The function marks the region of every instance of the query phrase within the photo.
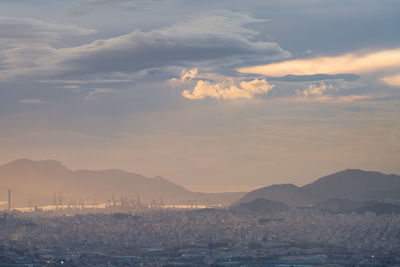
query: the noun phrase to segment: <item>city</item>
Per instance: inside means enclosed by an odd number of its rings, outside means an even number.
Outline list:
[[[131,0],[0,0],[0,267],[111,267],[134,266],[167,267],[223,267],[400,267],[400,0]]]
[[[303,208],[299,208],[280,213],[249,216],[233,212],[228,209],[161,209],[144,207],[140,210],[131,207],[122,212],[113,212],[113,207],[102,209],[89,209],[81,214],[77,211],[65,209],[53,211],[14,212],[3,212],[0,226],[0,266],[137,266],[322,266],[345,266],[350,265],[367,266],[400,265],[400,214],[391,214],[377,215],[373,212],[344,214],[331,214]]]

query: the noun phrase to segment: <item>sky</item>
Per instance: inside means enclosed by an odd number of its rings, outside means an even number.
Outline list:
[[[325,175],[350,168],[400,174],[400,0],[358,0],[342,1],[302,0],[240,1],[236,0],[200,1],[162,0],[2,0],[0,4],[0,164],[20,158],[39,160],[55,159],[72,169],[101,169],[118,168],[151,177],[162,176],[191,190],[207,192],[246,191],[262,186],[285,183],[303,185]]]

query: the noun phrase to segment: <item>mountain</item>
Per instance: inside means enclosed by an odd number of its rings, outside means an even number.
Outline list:
[[[396,213],[400,213],[400,205],[390,203],[386,203],[374,200],[375,201],[365,201],[363,202],[350,200],[340,199],[332,199],[318,203],[314,206],[317,210],[334,214],[355,212],[358,213],[373,212],[378,215]]]
[[[310,184],[303,186],[302,189],[305,193],[311,194],[315,197],[321,200],[336,198],[343,199],[368,200],[393,198],[395,199],[400,198],[400,176],[392,174],[385,174],[378,172],[358,170],[356,169],[349,169],[334,174],[323,177]]]
[[[256,199],[267,199],[275,201],[284,203],[290,206],[301,206],[308,205],[314,202],[314,197],[302,192],[301,188],[298,187],[292,184],[283,184],[281,185],[274,185],[257,189],[246,194],[239,201],[239,203],[245,203],[254,201]]]
[[[396,213],[400,213],[400,205],[398,205],[390,203],[385,203],[374,201],[368,201],[364,203],[363,203],[362,207],[359,208],[354,211],[358,213],[373,212],[377,215],[388,214]]]
[[[246,203],[241,203],[234,205],[230,208],[231,211],[240,214],[244,214],[263,215],[273,213],[277,213],[289,210],[290,208],[286,205],[280,202],[273,201],[265,199],[257,199],[253,201]]]
[[[385,174],[378,172],[366,171],[354,169],[350,169],[332,174],[321,178],[312,183],[299,187],[292,184],[273,185],[255,190],[248,193],[237,203],[243,203],[250,202],[258,198],[267,199],[284,203],[292,207],[312,205],[330,199],[343,199],[363,201],[369,200],[400,199],[400,176],[392,174]]]
[[[334,214],[343,213],[350,213],[355,211],[363,206],[363,202],[345,199],[331,199],[315,204],[314,206],[317,210]]]
[[[119,199],[122,196],[135,199],[139,196],[142,200],[149,201],[152,199],[162,200],[168,202],[173,202],[188,203],[186,201],[197,199],[198,203],[215,204],[226,204],[237,200],[245,194],[243,193],[229,193],[209,194],[192,192],[179,185],[175,184],[164,178],[159,176],[151,178],[117,169],[101,170],[102,171],[80,170],[73,171],[54,160],[34,161],[26,159],[19,159],[4,165],[0,166],[0,200],[7,200],[7,189],[12,188],[12,202],[14,206],[26,206],[31,199],[33,205],[47,205],[53,203],[53,195],[55,191],[58,199],[60,191],[65,202],[85,200],[92,203],[96,201],[100,203],[109,200],[114,196]]]

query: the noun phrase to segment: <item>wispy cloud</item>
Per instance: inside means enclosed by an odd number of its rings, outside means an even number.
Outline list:
[[[174,82],[179,82],[177,81],[183,82],[190,81],[198,76],[198,68],[188,70],[184,69],[182,71],[179,79],[173,78],[169,81]]]
[[[334,89],[334,86],[331,84],[326,84],[323,82],[322,82],[318,85],[312,84],[307,87],[309,88],[302,90],[304,91],[297,91],[298,93],[307,97],[308,96],[321,96],[326,90],[330,90]]]
[[[67,24],[59,24],[37,19],[29,18],[20,18],[0,17],[0,40],[20,40],[22,39],[26,41],[32,42],[49,38],[55,39],[65,36],[87,35],[92,34],[96,32],[96,30],[79,26]]]
[[[359,94],[348,94],[344,95],[342,94],[338,94],[338,92],[344,89],[343,83],[339,88],[333,84],[324,82],[320,82],[319,84],[311,84],[306,88],[302,90],[296,90],[296,96],[278,98],[274,99],[278,101],[293,102],[304,102],[327,103],[348,103],[358,101],[372,100],[380,97],[376,95],[366,94],[357,95]]]
[[[50,102],[46,101],[36,98],[31,98],[33,99],[23,99],[19,100],[20,103],[27,104],[32,104],[36,105],[41,104],[51,104]]]
[[[95,95],[102,94],[115,94],[120,92],[120,90],[113,88],[93,88],[86,97],[86,99],[88,99],[94,97]]]
[[[344,73],[348,73],[359,74],[378,71],[398,67],[400,67],[400,48],[379,51],[367,53],[355,52],[332,57],[320,57],[308,59],[298,59],[263,65],[239,68],[238,71],[242,73],[251,73],[275,77],[285,76],[290,74],[297,75],[330,74],[332,75]]]
[[[119,9],[131,12],[134,10],[147,6],[156,2],[160,2],[162,0],[81,0],[83,1],[78,1],[73,4],[70,8],[70,12],[74,15],[83,15],[89,12],[94,9],[103,8],[119,8]]]
[[[277,78],[277,77],[268,79],[271,81],[276,81],[295,82],[293,83],[300,82],[311,82],[315,81],[332,80],[354,81],[360,79],[360,75],[348,74],[338,74],[334,75],[324,74],[302,75],[294,75],[290,74],[282,77]]]
[[[374,96],[370,95],[350,95],[342,96],[324,95],[320,95],[322,96],[318,96],[310,98],[304,97],[300,97],[296,98],[297,103],[298,102],[322,102],[343,103],[348,103],[358,101],[367,100],[371,100],[375,98]]]
[[[396,74],[398,75],[389,76],[382,78],[382,81],[391,86],[400,86],[400,74]]]
[[[363,101],[373,100],[379,98],[379,96],[369,95],[355,95],[351,94],[353,95],[318,95],[311,97],[303,95],[302,95],[283,97],[272,98],[268,100],[272,102],[285,103],[340,103],[350,103],[354,102]]]
[[[71,89],[75,90],[81,88],[79,86],[75,85],[61,85],[63,86],[59,86],[59,87],[67,89]]]

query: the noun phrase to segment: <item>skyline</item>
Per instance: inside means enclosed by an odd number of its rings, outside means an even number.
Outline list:
[[[400,35],[397,27],[400,23],[398,1],[320,1],[316,0],[288,1],[218,1],[186,2],[173,0],[155,1],[123,0],[79,0],[73,1],[25,0],[21,1],[1,1],[0,9],[0,165],[22,157],[35,160],[56,159],[72,169],[101,169],[118,168],[149,177],[162,176],[189,189],[208,192],[229,187],[244,191],[272,184],[292,183],[301,186],[327,174],[346,169],[360,169],[400,174]]]

